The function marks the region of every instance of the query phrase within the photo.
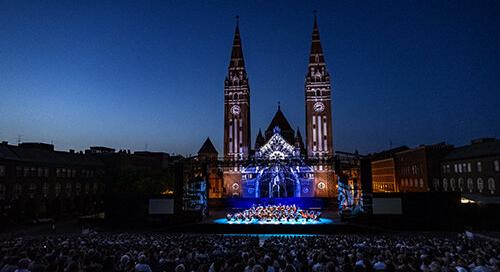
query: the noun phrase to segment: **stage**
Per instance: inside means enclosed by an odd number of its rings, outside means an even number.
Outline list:
[[[191,224],[186,224],[180,225],[170,228],[170,231],[197,233],[228,234],[325,234],[348,233],[354,233],[371,232],[372,230],[362,226],[350,224],[346,222],[342,222],[336,211],[332,210],[323,210],[323,216],[319,222],[307,224],[298,223],[294,224],[284,224],[276,223],[268,224],[234,223],[230,224],[225,217],[227,213],[226,209],[210,210],[210,215],[200,222]]]

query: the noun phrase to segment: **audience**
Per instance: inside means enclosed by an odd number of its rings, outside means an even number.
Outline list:
[[[500,243],[484,240],[470,239],[462,235],[427,233],[393,234],[306,236],[233,236],[144,233],[137,234],[91,233],[86,235],[19,238],[0,241],[0,272],[55,271],[61,272],[94,271],[136,271],[140,272],[159,271],[173,271],[177,272],[200,271],[216,272],[220,271],[269,272],[278,272],[311,271],[315,272],[332,271],[420,271],[428,272],[462,271],[499,271]]]

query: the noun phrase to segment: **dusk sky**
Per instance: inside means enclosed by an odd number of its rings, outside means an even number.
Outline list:
[[[118,149],[144,150],[147,143],[148,150],[187,154],[196,152],[208,135],[222,156],[223,122],[223,89],[235,26],[235,15],[239,15],[244,55],[251,89],[251,119],[253,140],[259,128],[265,129],[275,113],[278,101],[292,126],[305,132],[304,82],[311,40],[314,8],[318,10],[318,20],[322,43],[332,81],[333,97],[333,125],[335,150],[373,152],[401,145],[416,146],[444,141],[460,146],[477,137],[500,137],[500,1],[157,1],[20,1],[0,0],[0,139],[16,143],[19,134],[22,141],[53,142],[57,150],[82,150],[92,145],[108,146]]]

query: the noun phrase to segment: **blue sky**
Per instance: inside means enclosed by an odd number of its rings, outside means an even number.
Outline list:
[[[472,138],[500,136],[500,2],[496,1],[157,1],[0,1],[0,139],[15,143],[19,134],[23,141],[53,142],[57,149],[84,149],[93,144],[136,150],[150,150],[184,154],[195,153],[208,135],[212,138],[218,150],[222,153],[223,123],[223,84],[227,69],[235,24],[234,16],[239,15],[244,54],[251,87],[252,138],[260,128],[266,128],[276,110],[277,100],[292,125],[304,131],[304,82],[313,21],[312,10],[317,9],[322,43],[333,84],[334,143],[337,150],[372,152],[403,144],[411,146],[445,141],[457,145],[467,144]]]

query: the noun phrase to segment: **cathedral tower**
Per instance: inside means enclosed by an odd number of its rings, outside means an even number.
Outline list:
[[[224,159],[234,161],[244,160],[248,159],[250,148],[251,136],[250,127],[250,90],[246,71],[244,61],[238,22],[237,20],[228,72],[224,84]]]
[[[314,16],[314,24],[312,36],[312,41],[309,59],[308,70],[306,75],[305,86],[306,127],[306,142],[307,156],[310,158],[328,158],[334,155],[332,127],[331,96],[331,90],[330,77],[327,69],[321,44],[316,14]]]

